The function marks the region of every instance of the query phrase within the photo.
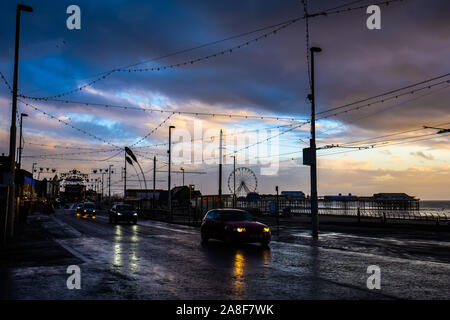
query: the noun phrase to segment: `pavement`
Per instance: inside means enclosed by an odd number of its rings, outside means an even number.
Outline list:
[[[72,209],[60,209],[51,215],[37,214],[29,215],[28,225],[22,227],[17,238],[0,252],[1,284],[0,299],[169,299],[208,300],[272,299],[279,300],[318,299],[380,300],[403,299],[450,299],[450,236],[447,231],[393,228],[346,226],[322,226],[319,240],[312,239],[307,226],[288,222],[281,222],[279,237],[272,221],[266,221],[271,225],[273,240],[268,249],[256,244],[228,246],[219,241],[211,240],[206,244],[201,244],[198,227],[141,219],[137,225],[110,225],[106,215],[98,215],[95,220],[76,217]],[[70,274],[66,272],[70,265],[78,265],[81,273],[81,289],[68,289],[66,283]],[[380,267],[380,289],[367,289],[367,268],[373,265]]]

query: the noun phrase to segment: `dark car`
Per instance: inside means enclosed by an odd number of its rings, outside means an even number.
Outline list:
[[[109,213],[109,223],[112,223],[117,224],[121,221],[125,221],[134,223],[135,225],[137,222],[138,215],[137,213],[133,206],[125,204],[115,204],[111,209]]]
[[[207,212],[207,213],[203,219],[201,227],[201,237],[203,242],[207,241],[211,238],[222,240],[228,243],[239,242],[254,243],[258,242],[264,246],[268,245],[271,239],[271,235],[269,227],[266,225],[256,221],[252,215],[246,211],[237,209],[214,209]]]
[[[93,219],[97,218],[96,217],[96,211],[95,204],[90,202],[86,202],[77,206],[76,213],[77,216],[81,216],[84,218],[90,217]]]

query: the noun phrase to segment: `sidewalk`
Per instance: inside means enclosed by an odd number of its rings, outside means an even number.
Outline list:
[[[48,215],[36,213],[28,217],[28,224],[22,225],[17,225],[14,239],[10,240],[5,247],[0,249],[0,299],[11,299],[12,285],[11,281],[12,277],[12,270],[19,268],[31,268],[53,266],[64,266],[81,263],[80,260],[58,244],[48,233],[42,224],[49,220]]]

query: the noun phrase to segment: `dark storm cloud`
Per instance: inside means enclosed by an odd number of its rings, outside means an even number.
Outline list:
[[[120,66],[124,66],[157,56],[300,16],[303,9],[299,0],[199,1],[29,1],[36,11],[30,14],[24,13],[22,28],[21,76],[20,80],[22,92],[38,96],[57,94],[76,87],[80,79]],[[376,94],[447,72],[450,68],[449,22],[450,2],[442,0],[427,1],[409,0],[382,8],[382,31],[369,31],[365,26],[366,15],[364,10],[310,19],[311,44],[321,46],[324,50],[317,58],[317,106],[321,110]],[[141,94],[156,94],[169,97],[174,105],[195,101],[230,111],[244,108],[263,113],[287,114],[303,117],[309,114],[309,104],[305,97],[309,93],[305,53],[304,22],[300,21],[277,35],[236,51],[235,53],[183,68],[156,73],[134,74],[115,73],[108,79],[96,84],[93,88],[107,92],[135,92]],[[426,109],[422,103],[411,103],[391,114],[383,113],[354,125],[377,130],[408,125],[425,119],[431,121],[448,113],[448,91],[438,100],[428,99]],[[1,3],[1,37],[0,68],[8,74],[12,74],[15,1]],[[236,40],[149,64],[153,65],[179,62],[223,49],[241,42]],[[70,31],[65,27],[66,9],[69,4],[79,4],[82,12],[82,30]],[[347,3],[348,1],[310,1],[310,12],[318,11]],[[109,100],[82,94],[67,97],[75,99],[85,96],[89,100]],[[340,116],[344,123],[352,118]]]

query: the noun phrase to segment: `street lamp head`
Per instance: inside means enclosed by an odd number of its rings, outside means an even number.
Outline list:
[[[31,6],[19,4],[17,6],[17,10],[21,11],[32,12],[33,12],[33,8]]]
[[[24,113],[21,113],[21,116],[24,117],[28,117],[28,114]]]
[[[310,48],[311,52],[319,52],[317,53],[322,52],[322,49],[318,47],[312,47]]]
[[[172,125],[168,127],[170,128],[168,129],[172,129],[176,127]]]

